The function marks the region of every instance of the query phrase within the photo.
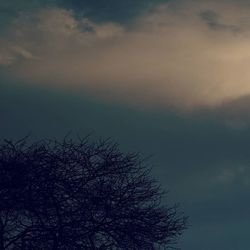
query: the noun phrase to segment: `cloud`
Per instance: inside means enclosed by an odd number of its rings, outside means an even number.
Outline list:
[[[226,30],[237,33],[241,31],[241,27],[240,27],[233,25],[229,25],[221,23],[220,23],[219,19],[221,18],[219,16],[215,11],[207,10],[200,14],[201,18],[213,29],[218,30],[222,30],[220,31]]]
[[[0,64],[8,66],[8,72],[12,77],[29,83],[52,84],[79,89],[79,91],[89,91],[106,98],[110,98],[138,105],[147,106],[173,107],[182,110],[192,110],[217,107],[246,95],[250,94],[250,8],[239,3],[206,1],[202,2],[190,1],[180,1],[176,3],[162,5],[139,17],[130,26],[124,26],[113,23],[96,23],[86,18],[76,19],[72,11],[57,8],[49,9],[42,9],[38,12],[29,16],[25,15],[19,17],[9,30],[9,34],[0,41]]]
[[[14,63],[16,61],[20,59],[20,60],[25,59],[36,59],[36,57],[31,54],[33,53],[31,53],[25,49],[21,47],[17,46],[9,46],[5,51],[3,50],[0,54],[0,65],[10,65]]]
[[[243,165],[241,166],[228,167],[228,166],[221,169],[220,170],[211,183],[213,185],[230,185],[235,184],[239,186],[242,186],[246,188],[249,188],[250,182],[249,167]]]

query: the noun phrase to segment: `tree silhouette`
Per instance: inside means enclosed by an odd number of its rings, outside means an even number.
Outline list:
[[[0,250],[78,250],[82,249],[91,250],[97,249],[102,250],[138,249],[142,250],[153,249],[165,249],[176,246],[179,237],[186,227],[186,217],[179,211],[178,206],[161,206],[161,198],[163,193],[157,182],[150,177],[150,171],[137,154],[122,154],[115,143],[108,141],[89,142],[86,138],[75,142],[69,138],[62,141],[41,141],[30,144],[24,139],[20,141],[14,142],[5,140],[0,146]]]

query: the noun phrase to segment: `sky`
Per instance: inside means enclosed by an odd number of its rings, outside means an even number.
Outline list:
[[[146,156],[150,155],[149,164],[153,165],[153,175],[169,193],[164,202],[177,202],[188,216],[190,225],[179,243],[183,250],[244,250],[249,248],[250,198],[250,64],[250,3],[245,0],[129,0],[125,1],[111,0],[0,0],[0,139],[19,139],[31,132],[32,139],[49,138],[63,138],[67,133],[83,135],[91,133],[96,137],[111,138],[119,143],[122,150],[140,152]]]

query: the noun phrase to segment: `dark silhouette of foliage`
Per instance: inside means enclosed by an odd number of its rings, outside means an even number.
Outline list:
[[[162,190],[156,182],[150,176],[150,171],[137,154],[124,154],[120,152],[116,145],[108,141],[100,141],[96,143],[90,143],[86,138],[75,142],[70,139],[66,139],[61,142],[57,141],[41,141],[30,144],[24,139],[20,141],[14,142],[5,140],[0,146],[0,250],[78,250],[82,249],[91,250],[97,249],[102,250],[113,250],[132,249],[136,250],[165,249],[175,246],[186,225],[186,218],[179,212],[177,206],[170,207],[161,205]]]

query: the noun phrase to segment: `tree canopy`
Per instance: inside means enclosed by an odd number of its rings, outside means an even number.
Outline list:
[[[15,142],[5,140],[0,145],[0,250],[78,250],[82,249],[91,250],[97,249],[102,250],[118,250],[127,249],[142,250],[164,249],[175,246],[186,225],[186,218],[179,210],[178,206],[163,206],[161,200],[163,191],[156,181],[150,176],[150,170],[138,154],[130,153],[122,153],[116,145],[110,141],[89,142],[87,139],[55,141],[47,140],[29,143],[25,139]]]

